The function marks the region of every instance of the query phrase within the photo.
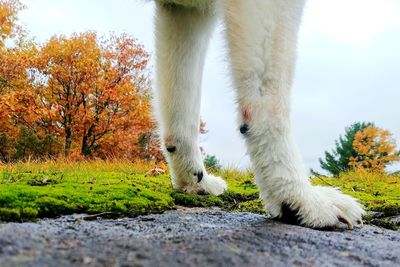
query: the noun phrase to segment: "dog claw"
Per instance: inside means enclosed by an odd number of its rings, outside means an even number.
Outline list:
[[[337,217],[339,221],[347,225],[349,230],[353,230],[354,228],[352,224],[346,217],[340,215]]]

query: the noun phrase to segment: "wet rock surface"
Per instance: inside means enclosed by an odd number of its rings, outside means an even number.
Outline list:
[[[283,224],[255,214],[225,212],[218,209],[187,209],[183,208],[162,214],[142,216],[136,218],[85,220],[82,215],[65,216],[57,219],[43,220],[37,223],[14,224],[14,223],[0,224],[0,266],[133,266],[306,266],[400,266],[400,231],[394,231],[368,225],[351,231],[344,229],[333,231],[319,231],[297,226]]]

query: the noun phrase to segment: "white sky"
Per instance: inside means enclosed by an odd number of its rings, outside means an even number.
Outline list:
[[[345,127],[356,121],[373,121],[376,125],[390,130],[400,143],[400,48],[400,0],[309,0],[305,13],[299,41],[299,56],[294,90],[292,115],[295,135],[304,157],[307,166],[319,170],[318,158],[323,156],[324,151],[334,147],[334,140],[343,133]],[[135,37],[143,44],[149,52],[154,53],[154,36],[153,25],[154,3],[142,0],[22,0],[29,8],[21,13],[21,19],[31,33],[39,41],[45,41],[53,35],[94,30],[102,34],[107,34],[111,31],[118,33],[126,32]],[[243,142],[237,131],[234,97],[225,56],[226,50],[222,36],[223,29],[220,24],[213,36],[206,62],[203,83],[202,116],[206,122],[209,133],[201,139],[207,153],[214,154],[226,165],[246,167],[248,162]]]

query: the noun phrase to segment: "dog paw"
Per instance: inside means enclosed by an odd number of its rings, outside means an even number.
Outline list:
[[[348,229],[352,229],[356,225],[362,225],[362,215],[366,213],[363,208],[355,198],[344,194],[335,188],[315,186],[316,187],[310,187],[311,190],[305,194],[299,199],[288,204],[288,202],[284,202],[282,205],[280,219],[281,220],[288,223],[294,223],[313,228],[333,228],[337,227],[342,223],[347,225]]]
[[[193,183],[187,184],[180,188],[176,188],[177,191],[179,191],[190,194],[201,194],[199,195],[205,194],[220,195],[224,193],[227,189],[227,185],[225,181],[221,178],[220,177],[205,173],[201,172],[201,175],[198,175],[196,172],[193,179]]]
[[[227,189],[227,185],[225,181],[221,178],[220,177],[209,174],[206,174],[206,175],[199,184],[205,191],[209,193],[217,196],[223,194]]]

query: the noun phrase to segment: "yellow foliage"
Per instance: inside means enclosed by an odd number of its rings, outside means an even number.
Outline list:
[[[24,7],[20,2],[19,0],[0,0],[0,48],[4,46],[4,42],[7,38],[11,38],[14,37],[15,33],[19,31],[19,27],[16,25],[17,17],[18,12],[24,8]]]
[[[399,151],[396,151],[396,144],[394,139],[389,131],[374,126],[370,126],[365,129],[356,133],[353,143],[353,147],[358,156],[350,158],[349,165],[355,170],[360,173],[373,172],[385,172],[385,167],[390,164],[400,160]]]

